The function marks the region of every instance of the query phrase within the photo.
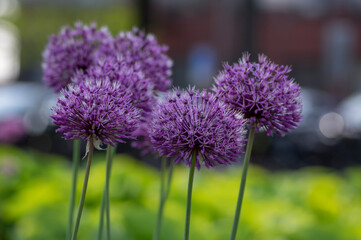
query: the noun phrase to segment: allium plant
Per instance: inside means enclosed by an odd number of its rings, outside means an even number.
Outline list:
[[[48,87],[54,88],[55,92],[58,92],[69,84],[77,71],[84,71],[96,61],[100,55],[104,55],[105,53],[110,51],[113,39],[106,27],[103,27],[98,31],[95,23],[88,26],[78,22],[73,28],[68,26],[63,27],[58,34],[51,35],[43,53],[43,61],[42,65],[43,73],[43,80]],[[67,231],[67,235],[66,239],[70,239],[73,220],[74,205],[76,196],[77,175],[80,158],[80,139],[73,140],[73,163],[72,184]]]
[[[136,129],[140,117],[139,109],[132,105],[131,91],[124,91],[119,82],[112,82],[107,78],[99,79],[88,78],[76,85],[69,85],[61,91],[61,94],[51,116],[54,123],[60,126],[57,131],[63,133],[65,139],[75,139],[79,138],[88,141],[89,150],[88,159],[81,198],[79,205],[78,212],[73,232],[72,239],[76,239],[85,198],[91,163],[93,152],[93,146],[98,147],[101,141],[114,147],[116,142],[124,142],[124,139],[134,138],[131,133]],[[106,185],[109,186],[109,180],[110,172],[107,171]],[[104,190],[109,201],[108,187]],[[108,156],[107,158],[107,166],[108,164]]]
[[[165,92],[171,87],[171,76],[172,72],[171,70],[173,63],[166,53],[168,49],[168,47],[164,45],[160,45],[154,35],[150,34],[145,34],[145,32],[133,27],[133,31],[124,32],[120,32],[115,39],[114,46],[114,51],[116,54],[120,54],[129,65],[139,67],[146,77],[152,84],[154,90]]]
[[[58,34],[54,34],[50,37],[43,54],[43,79],[47,86],[54,88],[57,93],[64,89],[52,116],[55,123],[60,125],[59,132],[63,132],[66,139],[84,139],[96,146],[101,142],[111,145],[107,150],[107,164],[106,185],[104,191],[109,187],[109,180],[112,156],[111,152],[115,149],[114,144],[125,138],[131,138],[134,134],[135,127],[129,127],[133,124],[127,117],[132,118],[133,110],[141,117],[144,124],[154,104],[154,96],[157,91],[166,91],[171,85],[171,72],[172,62],[166,54],[167,47],[158,44],[154,36],[134,28],[132,32],[120,33],[115,40],[106,28],[97,29],[95,23],[88,26],[77,22],[74,27],[63,27]],[[80,145],[80,140],[74,140],[72,193],[69,214],[67,239],[70,239],[69,232],[72,227],[72,223]],[[109,86],[122,94],[123,99],[128,101],[126,105],[136,107],[131,109],[123,108],[124,112],[112,112],[112,101],[105,96],[118,95],[114,92],[108,95],[99,88],[112,89]],[[109,237],[109,197],[109,193],[104,192],[102,204],[107,202],[108,239]],[[94,91],[99,101],[95,100],[96,106],[99,102],[100,107],[91,108],[92,113],[87,112],[94,102],[86,96],[93,96]],[[101,239],[103,213],[101,215],[98,239]],[[84,98],[80,100],[71,100],[74,96]],[[108,116],[102,116],[103,112],[110,111]],[[126,124],[120,127],[116,126],[121,122]],[[91,89],[92,85],[100,87]],[[123,105],[119,101],[116,106]],[[97,120],[98,115],[103,117]]]
[[[222,99],[234,109],[243,113],[244,117],[248,119],[249,125],[253,127],[257,130],[263,128],[270,137],[274,133],[283,136],[291,130],[296,128],[301,119],[302,107],[301,108],[300,86],[294,80],[288,76],[291,70],[289,66],[278,65],[272,62],[264,55],[260,55],[258,62],[250,62],[250,55],[246,53],[238,62],[232,66],[224,63],[224,69],[215,79],[215,85],[213,89]]]
[[[113,39],[107,28],[103,27],[98,31],[95,23],[88,26],[78,22],[73,28],[66,26],[61,29],[57,35],[55,34],[51,35],[43,53],[43,61],[42,65],[43,73],[43,79],[47,86],[54,88],[55,91],[58,92],[72,81],[71,79],[76,71],[81,70],[85,70],[97,61],[99,56],[103,54],[103,52],[109,52],[113,41]]]
[[[129,93],[129,97],[132,105],[139,109],[140,111],[142,122],[144,122],[144,118],[149,115],[151,109],[155,102],[155,99],[152,90],[153,86],[149,80],[144,77],[144,75],[136,65],[130,66],[125,62],[123,57],[107,56],[109,57],[103,57],[95,64],[91,66],[85,71],[78,71],[74,79],[75,84],[80,84],[88,78],[99,79],[107,79],[111,82],[116,83],[119,87],[119,91]],[[106,192],[104,191],[100,212],[98,239],[102,239],[104,216],[104,211],[106,207],[107,235],[110,236],[109,204],[109,200]],[[107,158],[106,177],[107,175],[105,190],[109,188],[110,171],[112,163],[112,153],[111,155],[112,148],[107,148]],[[132,136],[136,137],[135,132],[139,131],[139,126],[137,130],[132,132]],[[117,147],[113,147],[114,151]]]
[[[275,133],[282,136],[296,128],[302,117],[301,94],[299,85],[295,83],[293,78],[289,78],[290,67],[275,64],[263,55],[259,56],[258,62],[250,62],[250,56],[247,52],[238,62],[232,66],[224,63],[224,69],[215,79],[215,85],[213,89],[218,96],[222,99],[233,109],[242,113],[248,121],[249,135],[245,157],[238,199],[230,240],[234,240],[236,237],[238,225],[245,188],[248,166],[252,149],[255,131],[264,129],[267,135],[271,136]]]
[[[192,191],[194,171],[196,166],[199,170],[202,165],[209,167],[213,167],[219,165],[227,165],[237,161],[239,156],[242,152],[245,132],[244,125],[245,121],[241,115],[231,110],[214,95],[205,91],[200,92],[191,88],[186,91],[175,90],[167,95],[164,100],[154,111],[153,119],[150,125],[150,135],[153,146],[160,154],[169,158],[173,158],[176,163],[185,160],[186,165],[190,166],[190,170],[188,187],[187,206],[185,230],[185,239],[189,239],[189,229]]]

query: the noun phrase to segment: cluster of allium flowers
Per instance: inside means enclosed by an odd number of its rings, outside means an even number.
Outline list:
[[[118,82],[112,82],[108,79],[90,79],[90,78],[76,85],[70,84],[67,88],[63,89],[51,116],[54,123],[60,126],[56,131],[63,133],[65,139],[76,139],[80,138],[84,140],[89,140],[92,138],[96,141],[101,141],[107,144],[114,146],[115,142],[124,142],[123,139],[133,139],[132,132],[136,129],[139,119],[139,110],[133,106],[129,92],[124,92]]]
[[[167,91],[171,85],[171,76],[172,72],[171,69],[173,62],[166,54],[168,47],[164,45],[159,45],[156,39],[152,34],[146,34],[134,27],[132,31],[122,32],[115,38],[115,43],[114,45],[116,53],[121,55],[129,65],[137,65],[145,75],[145,77],[151,81],[154,86],[154,90],[163,91]]]
[[[245,118],[249,119],[249,124],[257,130],[261,128],[265,129],[267,135],[271,136],[275,133],[282,136],[291,130],[296,128],[301,119],[301,114],[302,110],[299,85],[289,78],[287,74],[292,70],[287,66],[280,66],[270,61],[267,57],[260,55],[258,62],[250,62],[249,54],[244,54],[242,59],[237,63],[232,66],[224,63],[224,69],[215,79],[215,85],[213,89],[216,93],[222,99],[234,109],[241,112]]]
[[[182,91],[176,90],[168,94],[162,103],[154,110],[153,117],[149,130],[151,141],[153,146],[161,155],[174,158],[175,162],[179,162],[185,159],[187,165],[191,166],[191,160],[194,153],[196,157],[196,166],[199,170],[202,160],[206,167],[212,167],[221,164],[227,165],[236,161],[242,151],[245,140],[244,137],[245,133],[244,126],[245,121],[240,114],[236,114],[231,110],[215,96],[205,91],[200,92],[190,88],[186,91]]]
[[[136,66],[130,66],[126,63],[122,57],[116,57],[110,56],[100,60],[95,64],[89,67],[86,71],[78,72],[73,80],[78,84],[84,81],[84,78],[104,79],[106,78],[113,82],[119,83],[120,91],[126,92],[127,90],[130,94],[130,97],[134,106],[142,110],[146,112],[150,112],[154,102],[154,98],[152,90],[154,86],[145,77],[142,71]],[[144,115],[145,113],[141,113]]]
[[[49,41],[43,53],[43,62],[42,66],[43,72],[43,80],[49,87],[53,87],[57,93],[68,84],[71,82],[71,79],[77,70],[84,70],[94,63],[102,52],[108,52],[112,45],[113,39],[107,28],[104,27],[99,30],[96,29],[96,24],[92,24],[88,26],[81,23],[76,23],[74,28],[68,27],[70,26],[63,27],[57,35],[54,34],[50,36]]]

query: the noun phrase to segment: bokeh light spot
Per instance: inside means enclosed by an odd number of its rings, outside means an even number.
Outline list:
[[[319,122],[319,128],[321,132],[325,137],[330,138],[336,138],[340,136],[343,132],[344,128],[344,120],[342,116],[341,115],[334,112],[330,112],[322,116]]]

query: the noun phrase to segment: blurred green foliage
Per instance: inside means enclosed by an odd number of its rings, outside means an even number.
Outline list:
[[[19,15],[10,19],[18,29],[20,34],[21,56],[21,66],[23,70],[39,69],[41,64],[42,58],[41,54],[43,51],[50,35],[57,34],[62,26],[67,25],[73,26],[76,21],[80,21],[86,24],[90,24],[92,22],[96,22],[98,27],[107,26],[114,35],[125,30],[129,30],[138,23],[138,16],[134,5],[119,5],[81,6],[71,5],[73,6],[63,5],[39,5],[23,4]]]
[[[255,166],[251,166],[246,191],[238,239],[257,240],[354,240],[361,239],[361,168],[351,168],[339,173],[325,168],[307,168],[296,171],[270,172]],[[1,146],[0,151],[0,240],[50,240],[65,239],[65,234],[68,206],[71,174],[70,163],[57,156],[40,154],[11,147]],[[157,170],[138,162],[126,155],[117,155],[114,162],[111,184],[111,215],[113,239],[138,240],[150,240],[153,233],[158,205],[159,177]],[[228,239],[231,228],[241,172],[240,166],[217,169],[201,169],[195,176],[191,222],[191,239],[202,240],[219,240]],[[162,239],[167,240],[183,239],[188,168],[181,165],[176,168],[168,202],[166,203],[164,225],[162,231]],[[89,186],[78,239],[95,239],[97,231],[99,209],[105,174],[104,153],[97,152],[91,171]],[[78,197],[80,194],[83,175],[83,170],[79,176]]]

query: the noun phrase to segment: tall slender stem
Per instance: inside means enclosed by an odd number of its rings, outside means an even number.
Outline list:
[[[160,201],[158,211],[156,226],[153,238],[153,240],[159,240],[160,236],[160,232],[162,220],[163,211],[165,199],[165,188],[164,183],[166,171],[166,167],[167,159],[166,157],[162,157],[161,163],[160,190]]]
[[[104,214],[106,198],[106,190],[104,187],[103,191],[101,203],[100,210],[98,233],[98,238],[96,239],[101,240],[102,240],[103,231],[104,221]]]
[[[110,205],[109,188],[111,172],[113,155],[112,152],[113,152],[112,149],[114,147],[109,146],[107,150],[106,169],[106,180],[105,184],[106,198],[106,205],[105,203],[106,211],[106,226],[107,240],[109,240],[111,239],[110,234],[110,225],[111,227],[110,220]],[[108,152],[109,150],[109,154]]]
[[[246,151],[244,161],[241,180],[239,192],[238,197],[237,205],[234,218],[230,240],[235,240],[240,216],[244,193],[246,182],[247,172],[251,154],[252,149],[253,145],[255,129],[251,126],[249,133],[249,134]]]
[[[98,235],[98,240],[102,240],[103,233],[104,219],[104,212],[106,211],[107,234],[107,238],[110,239],[110,209],[109,204],[110,206],[109,195],[109,185],[111,172],[112,162],[116,148],[117,146],[114,147],[108,146],[106,154],[106,177],[102,198],[100,210],[99,224]]]
[[[77,181],[78,171],[80,156],[80,150],[81,140],[77,139],[73,141],[73,146],[72,167],[72,181],[70,199],[68,222],[66,235],[66,239],[69,240],[71,239],[72,229],[73,226],[74,210],[76,195],[76,191]]]
[[[174,167],[174,163],[175,162],[171,161],[169,166],[168,175],[167,183],[165,187],[164,194],[164,196],[163,196],[165,200],[164,201],[167,199],[169,193],[172,177]]]
[[[102,197],[100,209],[99,225],[98,234],[98,240],[102,240],[103,231],[104,221],[104,214],[106,202],[107,201],[106,196],[106,183],[105,181],[104,186]],[[108,164],[108,159],[110,155],[111,151],[110,146],[107,148],[106,155],[106,167]],[[107,170],[106,171],[107,173]]]
[[[192,158],[191,166],[190,168],[188,185],[187,202],[186,211],[185,230],[185,234],[184,239],[186,240],[190,239],[189,238],[190,221],[191,207],[192,191],[193,187],[193,183],[195,167],[196,157],[196,151],[194,151]]]
[[[87,163],[86,168],[81,196],[76,219],[75,226],[73,231],[72,240],[76,240],[80,222],[81,217],[84,205],[87,188],[90,171],[91,164],[92,160],[93,154],[94,149],[93,138],[90,138],[89,143],[89,150]]]

